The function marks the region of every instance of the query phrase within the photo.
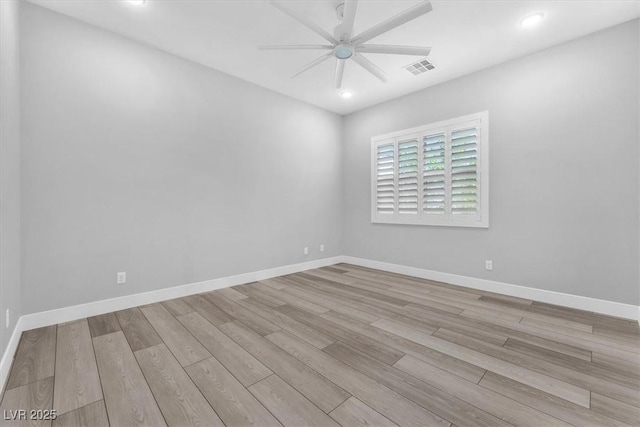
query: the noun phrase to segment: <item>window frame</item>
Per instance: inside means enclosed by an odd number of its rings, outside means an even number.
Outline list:
[[[456,227],[489,228],[489,135],[488,110],[451,119],[389,133],[371,138],[370,182],[371,188],[371,223],[396,224]],[[417,213],[400,213],[397,201],[398,177],[398,143],[416,138],[418,142],[418,152],[423,154],[423,142],[425,134],[445,133],[445,145],[450,148],[445,148],[445,179],[450,189],[451,172],[450,167],[451,135],[457,129],[469,128],[475,125],[478,129],[477,153],[476,161],[478,208],[478,213],[474,215],[452,215],[451,210],[451,193],[445,200],[446,207],[444,216],[424,214],[422,205],[424,172],[422,166],[425,157],[419,157],[418,180],[418,208]],[[378,213],[377,208],[377,175],[377,146],[394,143],[394,162],[395,206],[394,213]]]

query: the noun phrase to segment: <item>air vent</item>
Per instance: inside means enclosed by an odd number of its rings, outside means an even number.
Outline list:
[[[428,60],[424,59],[405,67],[405,69],[415,75],[419,75],[426,72],[434,69],[435,65]]]

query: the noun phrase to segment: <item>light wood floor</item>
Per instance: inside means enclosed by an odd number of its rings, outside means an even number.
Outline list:
[[[23,334],[2,400],[0,413],[6,418],[9,410],[56,409],[56,421],[41,421],[41,425],[101,426],[105,425],[296,426],[451,426],[605,426],[640,425],[640,331],[636,322],[347,265],[338,265],[29,331]],[[19,422],[3,420],[4,425],[19,426]]]

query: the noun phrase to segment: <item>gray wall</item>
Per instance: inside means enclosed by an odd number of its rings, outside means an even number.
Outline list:
[[[3,355],[20,314],[20,156],[20,89],[19,66],[19,0],[0,1],[0,169],[0,355]],[[10,328],[5,327],[5,309],[10,309],[11,314]],[[1,389],[5,384],[0,384]]]
[[[343,118],[27,3],[22,14],[22,105],[23,312],[30,313],[342,254],[633,304],[638,303],[639,169],[639,24],[632,22],[407,96]],[[371,136],[484,110],[490,110],[491,226],[489,230],[381,225],[370,224],[369,153]],[[115,272],[127,271],[128,284],[115,286]],[[484,259],[494,260],[494,272],[484,271]],[[311,255],[302,256],[302,246],[310,246]],[[325,254],[317,252],[320,243],[327,245]]]
[[[639,60],[638,19],[577,40],[364,110],[346,117],[344,123],[344,238],[346,255],[354,256],[543,289],[632,304],[638,304],[639,168]],[[484,110],[490,111],[490,226],[489,230],[370,224],[370,137]],[[494,271],[483,270],[486,259],[493,259]]]
[[[33,5],[25,4],[22,16],[23,118],[23,310],[30,313],[317,259],[341,254],[341,117],[335,115]],[[128,284],[120,287],[115,284],[117,271],[127,271]],[[310,255],[303,256],[303,246],[310,246]],[[319,254],[319,244],[325,244],[326,252]]]

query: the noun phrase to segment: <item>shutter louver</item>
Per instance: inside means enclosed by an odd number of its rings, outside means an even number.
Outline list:
[[[445,170],[445,133],[430,135],[423,137],[423,156],[424,161],[423,176],[423,212],[426,214],[445,214],[446,183]]]
[[[466,129],[454,130],[451,134],[451,213],[454,215],[473,215],[478,214],[479,210],[478,195],[478,129],[475,127]]]
[[[394,165],[395,151],[394,143],[388,144],[377,146],[376,159],[376,209],[378,213],[385,214],[393,214],[395,211],[395,188],[394,173],[395,167]]]
[[[419,167],[418,148],[418,142],[416,138],[408,141],[403,141],[398,143],[398,212],[402,214],[418,214],[418,171]]]

